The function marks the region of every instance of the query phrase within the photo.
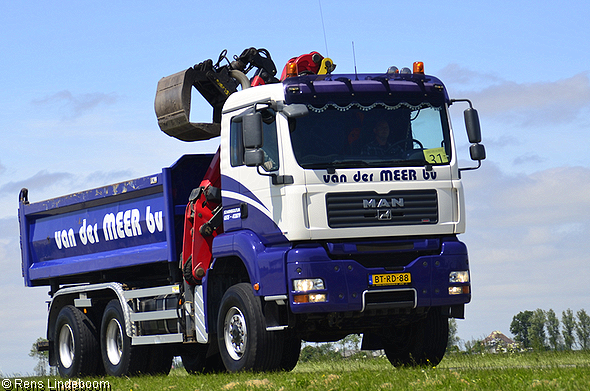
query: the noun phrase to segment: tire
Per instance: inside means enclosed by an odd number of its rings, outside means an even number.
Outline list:
[[[171,347],[167,345],[153,345],[149,346],[145,346],[147,360],[144,372],[145,374],[154,375],[167,375],[170,373],[174,356],[173,355]]]
[[[225,367],[219,353],[217,353],[207,357],[207,352],[210,345],[200,345],[188,352],[184,352],[181,357],[185,370],[190,374],[220,373],[225,371]]]
[[[58,371],[62,377],[70,378],[74,377],[96,375],[101,373],[99,346],[97,330],[93,322],[81,310],[69,304],[61,309],[56,319],[54,339],[54,353],[57,360]]]
[[[217,332],[219,349],[222,361],[229,372],[233,372],[250,370],[257,371],[271,370],[280,365],[283,347],[280,332],[267,332],[260,299],[254,296],[252,286],[248,283],[240,283],[229,288],[222,298],[217,323]]]
[[[131,346],[131,338],[125,333],[125,321],[119,300],[114,299],[109,302],[104,311],[101,326],[101,349],[102,359],[105,370],[108,375],[119,377],[120,376],[134,375],[145,371],[147,364],[147,356],[145,346]]]
[[[280,364],[278,370],[290,372],[294,369],[298,362],[301,350],[301,339],[288,333],[284,334],[282,358],[281,356],[280,360]]]
[[[434,366],[438,365],[444,356],[448,340],[448,318],[441,313],[437,308],[432,308],[428,313],[426,318],[416,323],[403,327],[392,329],[390,336],[384,337],[384,349],[387,357],[393,366]]]

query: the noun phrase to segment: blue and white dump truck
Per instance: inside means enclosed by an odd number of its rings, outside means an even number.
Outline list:
[[[27,188],[20,191],[19,212],[23,275],[26,286],[49,286],[47,341],[38,348],[49,350],[50,363],[65,377],[106,374],[116,376],[140,373],[169,373],[173,356],[181,356],[188,372],[259,370],[291,370],[298,361],[302,341],[336,341],[350,334],[362,334],[362,349],[383,349],[393,365],[437,364],[443,357],[448,341],[448,318],[464,318],[464,307],[471,299],[469,263],[466,246],[456,237],[466,229],[461,171],[479,167],[485,156],[477,114],[468,100],[465,119],[472,159],[480,163],[475,167],[460,168],[448,110],[452,103],[441,80],[425,74],[420,61],[412,69],[392,67],[379,74],[335,74],[333,61],[314,52],[290,59],[280,77],[267,50],[250,48],[229,61],[224,50],[216,64],[209,60],[159,81],[154,103],[160,128],[167,134],[187,142],[221,137],[218,153],[186,155],[157,174],[43,201],[30,203]],[[211,123],[191,123],[189,117],[191,92],[193,85],[214,108]]]

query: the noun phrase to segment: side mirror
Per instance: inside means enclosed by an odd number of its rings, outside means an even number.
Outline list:
[[[306,105],[302,104],[292,104],[285,106],[282,110],[282,111],[286,116],[287,118],[291,119],[303,117],[309,114],[309,111]]]
[[[472,144],[470,147],[470,155],[472,160],[476,161],[480,161],[485,159],[486,158],[486,154],[484,145],[480,144]]]
[[[481,142],[481,131],[479,119],[478,115],[477,110],[470,107],[464,111],[464,117],[468,138],[470,143],[476,144]]]
[[[486,158],[486,154],[484,145],[480,144],[481,140],[481,129],[477,110],[473,108],[471,101],[467,99],[451,99],[450,104],[457,102],[467,102],[470,107],[464,111],[464,120],[469,141],[472,145],[470,147],[470,153],[471,159],[478,162],[478,167],[459,168],[459,172],[478,169],[481,165],[481,161]]]
[[[245,115],[242,119],[243,125],[243,142],[244,148],[249,149],[256,149],[262,147],[263,143],[262,116],[260,112],[257,112]]]
[[[244,164],[249,167],[261,166],[264,162],[264,151],[261,149],[257,148],[255,149],[246,149],[244,152]]]
[[[242,136],[244,149],[244,164],[247,166],[261,166],[264,162],[264,153],[261,148],[263,145],[263,139],[262,116],[260,112],[253,113],[247,114],[242,117],[243,132]]]

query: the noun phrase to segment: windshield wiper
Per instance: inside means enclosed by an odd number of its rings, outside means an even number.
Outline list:
[[[335,167],[345,167],[350,165],[364,167],[369,167],[373,166],[368,162],[366,160],[336,160],[330,163],[330,164]]]
[[[331,169],[346,167],[346,168],[365,167],[369,167],[373,166],[364,160],[336,160],[334,161],[329,161],[313,163],[306,163],[302,164],[302,167],[307,169],[312,168],[317,168],[330,170]]]
[[[423,159],[413,159],[409,160],[399,159],[393,159],[391,160],[377,160],[373,161],[359,160],[338,160],[314,163],[302,164],[302,167],[306,169],[325,169],[330,173],[334,173],[336,168],[357,168],[361,167],[365,168],[370,167],[389,167],[418,166],[425,166],[430,164]]]
[[[393,160],[385,160],[377,162],[380,166],[396,166],[417,165],[424,166],[428,164],[430,164],[423,159],[411,159],[407,160],[401,159],[397,159]]]

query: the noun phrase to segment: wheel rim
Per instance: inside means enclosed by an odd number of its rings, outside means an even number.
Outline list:
[[[108,358],[112,365],[118,365],[121,360],[121,357],[123,353],[123,338],[122,327],[117,319],[114,318],[109,321],[106,332],[105,337],[106,353]]]
[[[224,325],[224,337],[226,349],[232,359],[237,360],[241,359],[246,351],[247,337],[247,328],[245,318],[242,312],[236,306],[229,309],[226,315]]]
[[[59,351],[60,361],[64,368],[70,368],[74,360],[75,345],[73,333],[71,328],[69,324],[65,324],[60,328],[59,339]]]

